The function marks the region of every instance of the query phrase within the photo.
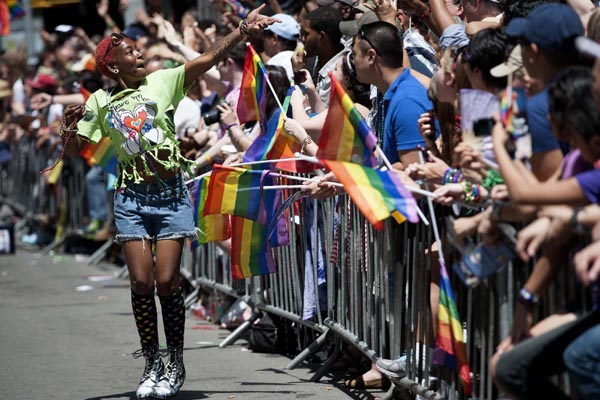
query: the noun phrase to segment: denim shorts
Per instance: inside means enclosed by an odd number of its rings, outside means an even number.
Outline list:
[[[126,187],[115,192],[114,199],[114,213],[117,232],[116,241],[120,243],[132,240],[147,239],[153,241],[183,238],[196,238],[197,236],[189,192],[182,175],[179,174],[160,183],[128,183]]]

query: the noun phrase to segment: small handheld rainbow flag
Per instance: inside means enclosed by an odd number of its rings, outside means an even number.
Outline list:
[[[328,113],[318,144],[317,158],[328,160],[348,161],[372,167],[378,165],[373,152],[377,144],[376,136],[358,111],[350,98],[341,85],[330,71],[331,90]]]
[[[214,214],[225,214],[234,215],[257,221],[264,224],[266,216],[263,209],[261,209],[262,197],[261,185],[264,177],[269,171],[254,170],[241,168],[233,168],[217,164],[213,166],[203,216]]]
[[[437,365],[441,365],[453,369],[458,369],[459,375],[466,395],[470,396],[472,392],[472,385],[469,366],[459,313],[456,305],[456,301],[444,261],[440,258],[440,286],[438,320],[438,324],[436,344],[436,348],[434,352],[432,362]]]
[[[275,272],[275,265],[271,249],[268,242],[265,237],[266,234],[264,226],[254,221],[236,216],[231,217],[232,228],[231,263],[232,279],[240,279]]]
[[[210,215],[204,216],[204,209],[210,181],[210,177],[203,177],[195,183],[195,189],[193,194],[194,204],[194,218],[195,226],[199,228],[199,232],[198,239],[192,243],[192,249],[195,249],[198,245],[210,242],[226,240],[231,237],[231,233],[229,216],[225,215]]]
[[[262,124],[266,123],[266,109],[267,72],[259,56],[251,45],[248,43],[242,78],[240,93],[237,106],[237,112],[240,124],[250,121],[258,121]]]
[[[291,93],[294,89],[290,87],[283,104],[283,113],[281,109],[276,109],[271,117],[267,122],[265,131],[258,136],[247,150],[243,158],[244,162],[262,161],[269,159],[277,159],[281,158],[294,157],[292,146],[296,142],[294,138],[286,132],[283,126],[285,118],[285,114],[289,106]]]
[[[81,149],[80,154],[87,161],[90,166],[97,165],[101,166],[105,171],[114,175],[117,175],[117,158],[113,147],[109,138],[107,137],[102,137],[98,143],[88,143]]]
[[[342,184],[356,205],[371,224],[378,230],[383,230],[382,221],[392,215],[399,224],[407,219],[413,223],[418,223],[418,216],[416,210],[416,202],[413,196],[401,183],[393,171],[382,171],[348,162],[325,160],[320,161],[329,168]]]

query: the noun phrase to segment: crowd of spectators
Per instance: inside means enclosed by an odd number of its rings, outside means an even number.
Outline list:
[[[429,188],[442,205],[467,205],[451,225],[459,247],[475,238],[490,245],[505,240],[504,223],[518,227],[515,250],[522,260],[533,263],[532,272],[518,294],[510,336],[500,343],[490,363],[498,391],[512,398],[600,398],[600,321],[597,314],[576,301],[563,311],[535,322],[534,307],[564,267],[575,275],[596,309],[600,304],[597,286],[600,273],[600,32],[600,13],[589,0],[570,0],[560,3],[537,0],[311,0],[279,2],[270,0],[266,11],[279,21],[251,41],[263,61],[280,102],[293,87],[285,128],[309,155],[315,155],[328,108],[331,85],[330,72],[341,83],[377,137],[380,148],[405,186]],[[8,163],[11,144],[34,138],[36,149],[47,152],[50,166],[63,146],[58,133],[64,106],[84,102],[84,90],[92,93],[111,84],[98,73],[93,55],[99,37],[88,37],[83,28],[75,27],[67,32],[43,32],[44,48],[39,65],[27,65],[25,48],[8,49],[2,56],[0,66],[1,129],[0,134],[0,163]],[[196,161],[196,173],[204,172],[215,162],[227,164],[238,162],[260,132],[260,123],[240,123],[236,112],[247,46],[242,43],[194,83],[174,114],[175,127],[183,155]],[[191,8],[177,22],[143,9],[136,11],[137,22],[119,27],[108,13],[108,0],[100,0],[96,9],[108,32],[119,32],[135,41],[149,71],[175,67],[200,55],[239,23],[259,1],[210,0],[223,19],[210,21]],[[114,177],[96,165],[91,165],[85,179],[88,221],[81,233],[100,240],[114,234],[110,196]],[[397,378],[404,374],[406,357],[387,354],[358,378],[345,382],[350,387],[378,387],[386,377]],[[341,193],[332,174],[325,174],[302,190],[319,200]],[[571,394],[554,385],[548,377],[567,370],[571,378]],[[439,272],[431,270],[431,312],[436,316]],[[327,285],[322,257],[305,257],[308,264],[317,259],[318,285]],[[313,318],[317,308],[312,297],[305,295],[304,318]],[[32,244],[45,245],[49,239],[40,233],[22,239]],[[270,93],[266,113],[273,113],[277,105]],[[507,117],[506,102],[518,105]],[[418,155],[425,154],[426,162],[420,164]],[[416,353],[434,346],[433,340]]]

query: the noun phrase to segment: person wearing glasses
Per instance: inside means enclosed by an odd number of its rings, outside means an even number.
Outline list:
[[[380,21],[361,26],[354,39],[353,50],[354,64],[358,81],[376,86],[380,94],[378,104],[377,114],[373,124],[375,128],[380,146],[387,157],[395,168],[403,169],[410,164],[418,161],[418,146],[426,147],[426,143],[420,133],[417,122],[421,114],[432,108],[432,104],[427,95],[427,90],[411,73],[410,69],[403,66],[403,44],[402,34],[395,26],[385,22]]]
[[[231,34],[217,42],[202,55],[176,68],[157,71],[149,74],[142,54],[130,38],[115,33],[98,43],[95,56],[99,71],[116,82],[116,86],[94,92],[84,106],[68,107],[65,113],[63,136],[72,154],[83,139],[95,143],[104,137],[109,137],[118,159],[118,174],[114,204],[114,212],[117,231],[116,240],[123,245],[130,278],[133,313],[142,348],[133,355],[146,358],[146,364],[136,392],[137,398],[170,398],[178,392],[185,379],[183,356],[185,317],[184,299],[179,282],[180,261],[185,238],[194,238],[196,234],[191,203],[183,172],[191,171],[192,161],[185,159],[180,152],[173,119],[175,110],[190,86],[201,75],[222,59],[233,46],[276,21],[260,14],[264,4],[250,13]],[[160,300],[168,352],[168,363],[164,368],[159,351],[157,312],[154,295],[155,287]],[[68,140],[76,133],[77,140]]]

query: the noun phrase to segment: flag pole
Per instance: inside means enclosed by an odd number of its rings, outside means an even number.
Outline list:
[[[266,82],[270,89],[276,101],[278,106],[283,114],[285,114],[282,104],[279,99],[268,77],[268,74],[261,59],[261,63],[262,67],[261,69]],[[246,42],[246,44],[247,48],[251,48],[254,53],[258,56],[258,54],[252,47],[250,42]],[[259,58],[260,60],[260,55]]]

